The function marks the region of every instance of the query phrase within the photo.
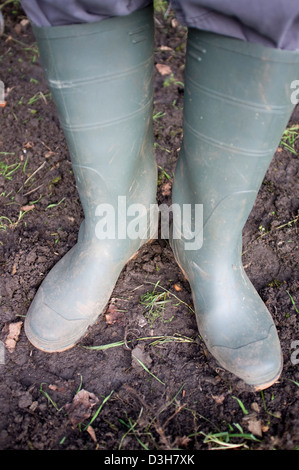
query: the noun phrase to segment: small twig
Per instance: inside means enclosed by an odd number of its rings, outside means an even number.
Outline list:
[[[26,181],[25,181],[23,186],[25,186],[32,177],[36,175],[35,174],[43,168],[46,163],[46,161],[44,161],[40,166],[40,167],[35,170],[27,179]]]
[[[27,196],[32,193],[36,191],[41,188],[44,184],[43,182],[42,184],[35,188],[24,194],[23,197]]]

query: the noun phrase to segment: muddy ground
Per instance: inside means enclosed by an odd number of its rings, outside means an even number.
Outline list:
[[[0,331],[1,335],[0,394],[0,450],[71,450],[205,450],[224,447],[255,450],[293,450],[299,447],[299,388],[298,342],[299,305],[298,264],[299,157],[283,145],[278,148],[261,188],[255,205],[244,229],[244,263],[247,273],[272,314],[280,336],[284,359],[284,369],[279,382],[263,392],[255,393],[218,366],[206,349],[198,335],[189,286],[176,264],[167,240],[157,240],[145,247],[124,269],[114,290],[108,309],[78,345],[65,353],[47,354],[36,349],[28,342],[22,327],[27,310],[41,282],[54,264],[76,243],[78,230],[83,217],[65,141],[44,79],[31,29],[22,11],[13,4],[4,7],[5,33],[0,40],[1,79],[5,85],[7,103],[1,110],[0,159]],[[184,68],[186,33],[170,12],[166,20],[160,13],[156,15],[156,40],[155,63],[171,67],[165,76],[155,68],[155,103],[154,122],[156,155],[159,168],[158,202],[170,203],[172,177],[182,138],[182,119]],[[154,290],[156,283],[165,307],[149,313],[141,301],[141,295]],[[9,341],[12,325],[21,327],[15,341]],[[299,109],[295,110],[289,125],[299,125]],[[131,358],[138,353],[147,370]],[[87,349],[93,346],[112,345],[106,349]]]

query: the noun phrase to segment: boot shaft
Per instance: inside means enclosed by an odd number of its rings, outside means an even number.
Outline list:
[[[299,74],[299,53],[272,49],[191,29],[189,33],[187,52],[184,115],[184,149],[192,161],[208,166],[212,156],[217,178],[228,181],[226,187],[233,191],[238,189],[238,181],[243,189],[258,189],[262,178],[273,156],[294,107],[291,98],[292,91],[291,84]],[[225,171],[228,164],[231,171]]]
[[[185,94],[183,127],[184,135],[182,148],[177,166],[173,190],[173,202],[179,204],[203,204],[203,235],[207,245],[214,237],[220,247],[226,232],[228,241],[225,250],[238,246],[242,229],[251,210],[261,184],[294,107],[291,97],[293,91],[291,84],[299,74],[299,54],[295,52],[277,50],[221,36],[189,29],[185,78]]]
[[[147,210],[156,200],[156,181],[157,171],[154,155],[152,123],[153,91],[153,58],[154,44],[152,7],[149,7],[125,17],[110,18],[102,22],[51,27],[34,27],[44,71],[68,146],[78,190],[85,216],[85,231],[90,228],[93,233],[97,220],[96,211],[99,204],[110,204],[117,213],[119,196],[125,197],[127,205],[138,203],[143,204]],[[146,184],[143,182],[146,173]]]
[[[63,129],[76,129],[106,125],[110,122],[125,119],[139,111],[143,108],[152,104],[153,54],[153,18],[151,9],[147,8],[126,17],[110,18],[102,22],[50,27],[32,27],[38,44],[42,64],[60,119]]]

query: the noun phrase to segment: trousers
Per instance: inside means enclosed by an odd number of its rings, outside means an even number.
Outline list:
[[[175,12],[177,18],[182,25],[254,43],[259,43],[268,47],[291,50],[299,50],[299,0],[172,0],[168,2],[161,0],[162,5],[169,5]],[[54,26],[102,21],[108,18],[127,15],[150,5],[153,0],[21,0],[22,7],[30,20],[37,26]]]

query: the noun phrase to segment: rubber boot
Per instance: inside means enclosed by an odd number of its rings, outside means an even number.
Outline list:
[[[25,333],[34,346],[48,352],[62,351],[71,347],[86,333],[88,327],[93,324],[106,306],[121,271],[130,258],[134,256],[142,245],[155,235],[156,219],[152,217],[151,208],[156,202],[156,190],[157,172],[153,149],[152,115],[153,95],[153,15],[150,7],[124,17],[111,18],[96,23],[49,27],[34,27],[42,64],[67,142],[78,190],[84,213],[84,220],[77,243],[52,269],[42,283],[28,311],[25,322]]]
[[[291,83],[299,74],[299,54],[295,52],[278,50],[196,30],[190,28],[187,43],[187,52],[185,78],[185,99],[183,125],[184,138],[175,174],[173,189],[173,205],[178,205],[182,213],[184,203],[192,206],[192,218],[183,226],[179,217],[174,218],[172,246],[177,261],[189,282],[191,287],[199,332],[208,349],[222,367],[231,372],[257,390],[266,388],[278,379],[282,370],[282,357],[279,339],[272,317],[246,275],[242,265],[242,230],[249,215],[266,172],[288,122],[294,106],[291,101]],[[202,222],[195,209],[201,205],[203,210]]]

